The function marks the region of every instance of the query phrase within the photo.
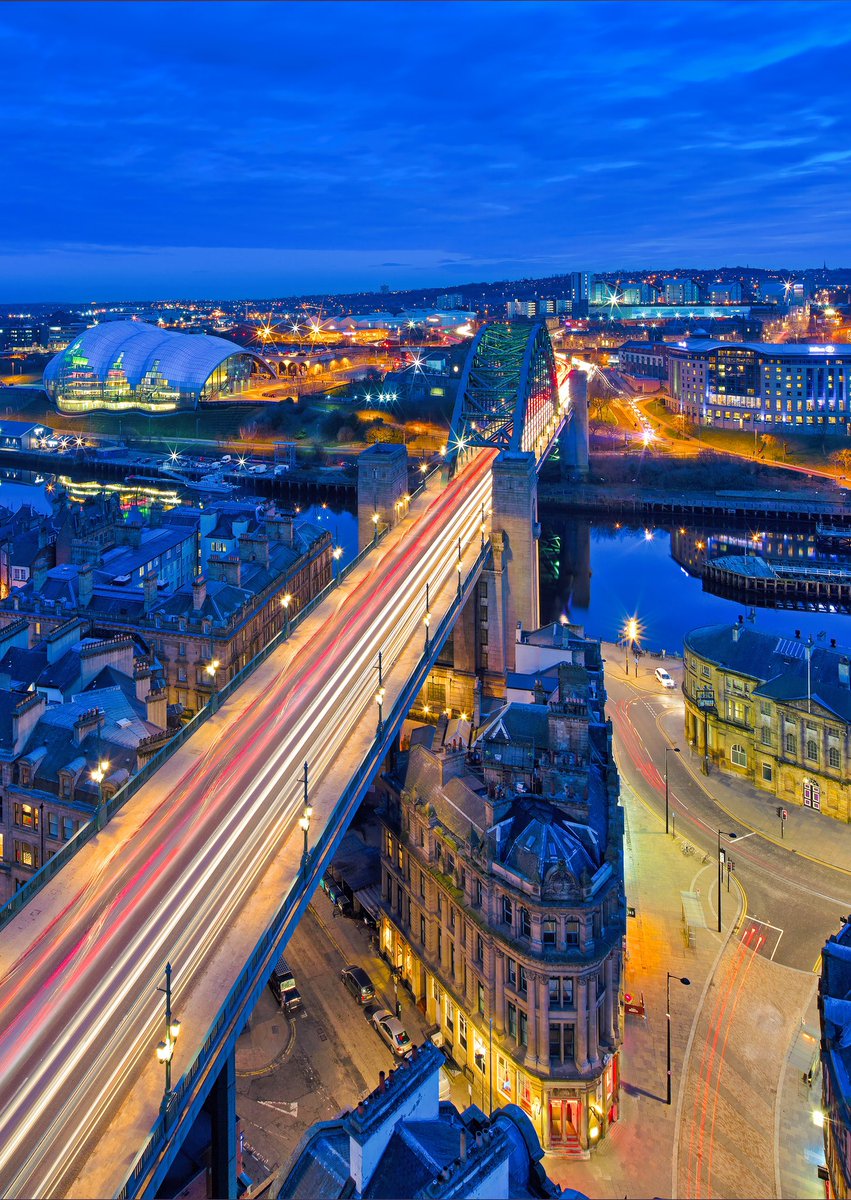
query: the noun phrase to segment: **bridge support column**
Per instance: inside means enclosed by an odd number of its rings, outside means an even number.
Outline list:
[[[530,630],[538,629],[540,604],[538,539],[540,535],[537,512],[537,476],[535,456],[531,453],[502,452],[494,463],[493,474],[492,529],[501,531],[503,536],[503,587],[497,589],[497,603],[502,605],[501,624],[503,634],[504,670],[514,671],[517,626]],[[488,654],[488,669],[492,670],[490,648],[489,641]]]
[[[562,477],[573,479],[587,477],[589,466],[588,400],[588,386],[586,374],[578,369],[572,369],[568,376],[568,391],[571,409],[569,418],[559,437],[559,453]]]
[[[206,1102],[211,1122],[210,1180],[211,1188],[210,1194],[222,1200],[237,1200],[237,1151],[235,1050],[231,1049],[226,1055]]]
[[[375,537],[376,523],[374,519],[377,514],[380,525],[394,526],[407,511],[408,502],[404,499],[408,494],[408,459],[407,448],[401,444],[377,443],[361,453],[358,459],[358,536],[359,550],[364,548]]]

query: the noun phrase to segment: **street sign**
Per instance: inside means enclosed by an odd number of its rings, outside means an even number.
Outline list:
[[[715,708],[715,702],[714,691],[712,687],[704,687],[697,692],[695,697],[698,708],[702,711],[708,711]]]
[[[625,993],[624,998],[624,1008],[626,1013],[632,1015],[645,1016],[645,1008],[644,997],[643,992],[637,997],[629,993]]]

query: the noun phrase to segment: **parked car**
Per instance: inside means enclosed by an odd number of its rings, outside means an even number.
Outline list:
[[[288,1014],[294,1013],[303,1007],[303,1001],[296,985],[294,977],[284,957],[280,957],[269,980],[269,987],[284,1012]]]
[[[674,689],[676,685],[674,680],[664,668],[658,667],[654,672],[656,680],[666,689]]]
[[[386,1043],[396,1057],[406,1057],[411,1054],[413,1045],[403,1025],[389,1010],[379,1009],[372,1015],[372,1024],[381,1037]]]
[[[354,997],[359,1005],[364,1005],[375,999],[375,989],[368,975],[364,969],[351,963],[341,970],[341,978],[344,985]]]

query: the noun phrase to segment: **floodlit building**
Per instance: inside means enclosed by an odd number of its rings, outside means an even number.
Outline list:
[[[599,643],[586,639],[578,627],[566,627],[562,646],[525,644],[521,670],[541,677],[533,686],[536,703],[506,703],[487,717],[468,744],[469,724],[445,720],[413,730],[406,760],[380,783],[386,794],[382,848],[382,895],[381,950],[441,1034],[444,1048],[486,1103],[514,1103],[529,1117],[545,1150],[584,1157],[618,1119],[622,957],[626,915],[623,884],[623,812],[618,803],[618,776],[611,753],[611,731],[604,715],[605,694]]]
[[[44,387],[58,411],[72,416],[98,410],[117,411],[137,410],[152,414],[172,412],[239,396],[257,374],[274,378],[275,372],[259,353],[221,338],[169,331],[136,320],[119,320],[96,325],[79,334],[47,364],[44,374]]]
[[[843,436],[851,435],[851,347],[820,344],[737,343],[696,338],[667,345],[669,406],[696,422],[721,427],[779,433],[789,432]]]
[[[785,638],[761,632],[739,623],[693,629],[684,641],[685,736],[690,746],[718,767],[776,796],[782,805],[807,807],[846,822],[851,821],[851,794],[846,783],[851,759],[851,687],[847,652],[793,636]]]

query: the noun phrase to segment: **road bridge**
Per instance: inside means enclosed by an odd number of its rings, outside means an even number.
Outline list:
[[[478,429],[470,446],[460,425],[444,474],[401,503],[376,494],[373,545],[336,586],[300,616],[249,674],[221,695],[215,710],[154,774],[108,802],[105,827],[82,830],[59,871],[49,862],[0,915],[0,1193],[27,1196],[155,1195],[194,1122],[205,1108],[212,1121],[212,1194],[235,1195],[234,1046],[279,955],[450,631],[489,561],[491,539],[507,557],[507,577],[522,569],[535,532],[523,530],[536,499],[535,468],[569,415],[564,381],[550,374],[547,394],[537,391],[530,437],[525,434],[529,380],[541,379],[534,357],[547,351],[533,327],[536,348],[512,378],[521,447],[503,448]],[[170,1066],[175,1086],[165,1094],[157,1044],[166,1032],[162,987],[166,962],[172,965],[171,1011],[182,1022]],[[525,603],[537,603],[525,580]]]

